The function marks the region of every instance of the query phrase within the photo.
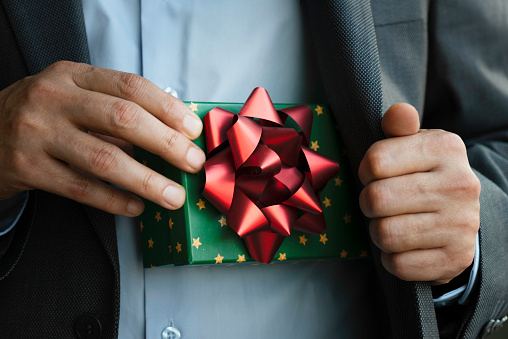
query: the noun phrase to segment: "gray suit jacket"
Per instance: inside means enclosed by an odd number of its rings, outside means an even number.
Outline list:
[[[439,311],[439,322],[442,335],[472,338],[490,330],[508,311],[508,265],[504,264],[508,251],[508,46],[508,9],[503,0],[483,2],[472,0],[450,1],[408,0],[403,2],[394,0],[303,1],[303,6],[308,13],[328,97],[341,129],[354,168],[370,145],[383,137],[380,127],[382,112],[394,102],[410,102],[421,112],[423,128],[442,128],[459,134],[467,143],[470,161],[482,184],[480,241],[481,245],[480,275],[469,305]],[[117,334],[119,306],[119,275],[115,233],[112,216],[47,193],[35,191],[31,196],[28,208],[9,237],[0,237],[0,252],[6,251],[0,261],[0,336],[9,338],[38,337],[67,338],[89,326],[100,329],[104,338],[114,338]],[[89,58],[81,4],[79,0],[2,0],[0,8],[0,90],[26,76],[37,73],[58,60],[89,62]],[[388,308],[389,336],[401,338],[439,337],[438,325],[429,284],[421,282],[403,282],[386,272],[380,264],[379,251],[373,246],[374,258],[382,288],[380,303]]]

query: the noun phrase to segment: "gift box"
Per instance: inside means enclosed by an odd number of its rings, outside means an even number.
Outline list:
[[[206,175],[204,170],[196,174],[190,174],[179,170],[159,157],[144,150],[136,148],[136,159],[152,169],[181,184],[186,190],[187,194],[184,206],[178,210],[167,210],[145,199],[145,210],[140,217],[140,229],[142,234],[144,267],[153,267],[169,265],[208,264],[244,264],[254,261],[243,240],[230,226],[225,213],[221,213],[203,194],[206,180]],[[353,190],[353,181],[345,150],[339,134],[339,129],[328,106],[317,104],[308,105],[313,112],[312,127],[308,144],[311,149],[337,161],[340,167],[339,173],[332,178],[317,195],[327,227],[317,235],[293,229],[290,235],[286,236],[273,257],[273,262],[296,261],[308,259],[323,259],[330,258],[349,259],[368,256],[368,243],[364,232],[356,194]],[[217,107],[237,114],[245,104],[241,103],[187,102],[188,106],[201,118]],[[206,151],[205,132],[193,142]],[[283,110],[295,104],[274,104],[275,109]],[[288,119],[285,125],[295,125],[295,121]],[[220,188],[214,193],[221,194]]]

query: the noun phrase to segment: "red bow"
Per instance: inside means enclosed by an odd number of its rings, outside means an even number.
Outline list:
[[[286,236],[290,235],[293,229],[312,234],[324,233],[326,226],[325,221],[317,194],[339,170],[339,163],[310,149],[309,145],[313,114],[308,106],[302,105],[276,110],[266,90],[258,87],[251,94],[238,114],[233,113],[219,107],[212,109],[204,118],[206,142],[209,159],[205,163],[206,184],[202,193],[219,211],[227,216],[228,224],[244,241],[251,256],[258,262],[270,263]],[[299,134],[294,128],[283,126],[291,123],[291,118],[300,130]]]

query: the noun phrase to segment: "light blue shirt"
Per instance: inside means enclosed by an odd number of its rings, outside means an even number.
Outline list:
[[[257,0],[247,1],[217,0],[212,2],[192,0],[83,0],[86,26],[92,65],[140,74],[181,99],[191,101],[244,102],[252,89],[258,86],[266,87],[274,102],[326,102],[308,33],[299,0]],[[378,318],[370,306],[375,298],[372,283],[374,274],[369,260],[312,262],[293,264],[222,267],[169,267],[143,270],[138,227],[134,219],[115,216],[120,264],[120,315],[119,338],[161,338],[162,331],[170,324],[180,331],[182,338],[369,338],[377,336],[371,320]],[[12,227],[21,213],[19,201],[27,198],[26,194],[18,198],[17,209],[0,204],[0,226],[0,233]],[[446,300],[465,298],[464,287]]]
[[[314,48],[305,29],[303,14],[298,0],[229,1],[131,0],[107,1],[83,0],[92,64],[141,74],[161,88],[178,95],[181,100],[196,101],[244,102],[255,86],[266,87],[274,102],[326,102],[313,52]],[[238,267],[169,267],[145,270],[144,278],[146,338],[161,338],[161,333],[170,323],[179,330],[183,338],[369,338],[375,336],[375,328],[364,324],[363,320],[377,318],[368,302],[375,299],[371,283],[374,273],[368,260],[350,262],[336,261]],[[141,266],[141,257],[128,263],[125,254],[130,253],[139,243],[127,243],[137,237],[126,234],[140,230],[130,219],[117,217],[121,283],[120,338],[140,338],[135,324],[143,305],[126,307],[123,303],[132,297],[123,291],[136,280],[129,268]],[[143,288],[129,288],[137,301]]]

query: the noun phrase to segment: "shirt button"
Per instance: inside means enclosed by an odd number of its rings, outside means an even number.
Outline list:
[[[166,89],[164,91],[169,94],[175,97],[176,98],[178,98],[178,92],[172,88],[170,87],[166,87]]]
[[[89,314],[84,314],[79,317],[76,321],[74,325],[75,331],[79,339],[96,339],[100,338],[102,333],[102,329],[100,321],[94,316]]]
[[[167,326],[162,333],[162,339],[179,339],[181,336],[180,331],[176,328],[171,326]]]

